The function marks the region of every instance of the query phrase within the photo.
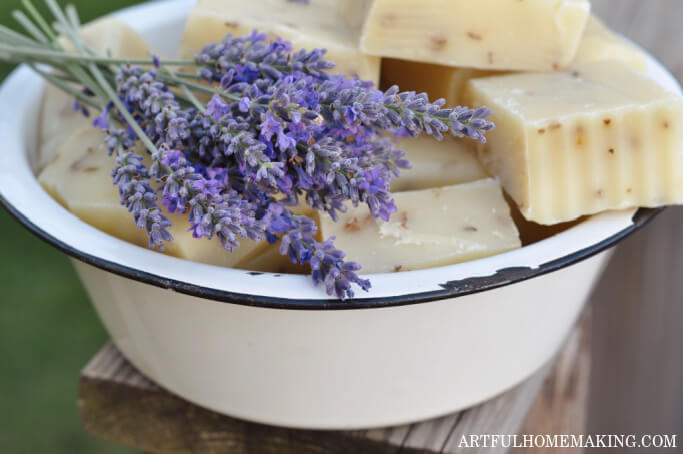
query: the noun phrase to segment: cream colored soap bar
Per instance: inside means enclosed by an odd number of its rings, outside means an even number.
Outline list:
[[[91,127],[93,117],[98,112],[91,112],[90,118],[86,118],[82,113],[73,109],[74,100],[72,96],[65,93],[60,89],[48,83],[45,88],[40,115],[38,169],[41,169],[50,162],[55,159],[57,151],[68,137],[77,131]],[[121,56],[133,58],[149,58],[150,47],[140,35],[120,20],[110,17],[106,17],[83,26],[82,37],[86,45],[91,49],[102,55],[109,53],[113,56]],[[71,44],[67,39],[61,38],[60,43],[69,50],[73,51]]]
[[[631,43],[613,32],[595,17],[591,16],[587,25],[574,61],[573,60],[572,65],[580,65],[592,62],[610,60],[618,60],[628,64],[635,69],[642,72],[647,71],[647,55]]]
[[[392,182],[391,188],[394,192],[438,187],[470,182],[480,179],[487,178],[487,174],[477,159],[472,141],[446,137],[442,141],[438,141],[431,137],[421,136],[416,138],[403,138],[398,140],[396,147],[406,152],[406,157],[412,164],[412,169],[401,170],[401,176]]]
[[[434,63],[443,65],[506,70],[548,70],[561,68],[569,65],[574,57],[590,11],[590,2],[585,0],[374,0],[365,23],[361,40],[361,50],[371,55]]]
[[[359,49],[359,41],[360,31],[357,5],[361,0],[328,1],[304,3],[285,0],[199,0],[189,15],[181,45],[181,55],[185,58],[190,58],[208,43],[219,41],[229,33],[239,36],[248,35],[255,29],[268,34],[271,39],[277,36],[292,42],[295,49],[304,49],[327,48],[327,58],[338,65],[331,71],[352,75],[356,74],[362,79],[378,83],[380,59],[362,54]]]
[[[393,85],[398,85],[401,91],[415,91],[419,93],[427,93],[430,100],[434,101],[441,98],[446,99],[446,106],[452,107],[462,104],[462,95],[467,82],[473,78],[504,74],[502,71],[484,70],[471,68],[453,67],[398,59],[386,58],[382,59],[381,88],[386,89]]]
[[[56,200],[85,222],[115,237],[146,248],[148,243],[146,232],[136,227],[131,214],[125,206],[121,205],[117,187],[112,184],[110,175],[114,161],[114,157],[109,157],[103,142],[105,134],[94,128],[90,128],[74,135],[64,143],[59,152],[57,159],[48,165],[39,176],[40,183]],[[232,267],[252,258],[267,247],[265,242],[256,243],[250,240],[242,240],[240,246],[231,253],[223,249],[218,240],[201,240],[192,238],[187,218],[177,215],[167,215],[173,224],[169,231],[174,236],[174,241],[167,243],[165,252],[170,255],[197,262],[220,266]]]
[[[248,260],[243,262],[236,266],[236,268],[252,271],[261,272],[296,274],[306,274],[310,273],[310,265],[294,264],[289,257],[279,253],[280,242],[268,246],[257,255]]]
[[[509,208],[503,197],[500,185],[493,178],[460,185],[394,194],[398,210],[387,223],[372,218],[365,206],[349,209],[347,213],[341,214],[338,222],[334,222],[327,214],[320,214],[320,225],[323,238],[336,237],[335,246],[347,253],[347,259],[363,265],[362,273],[380,273],[420,269],[457,263],[500,253],[520,247],[517,230],[510,216]]]
[[[487,134],[487,144],[480,147],[479,157],[489,172],[499,178],[506,190],[515,199],[526,219],[543,224],[554,224],[604,210],[640,206],[657,206],[683,202],[683,98],[665,90],[654,81],[623,63],[610,61],[590,64],[564,72],[510,75],[471,80],[468,86],[467,101],[473,106],[488,105],[494,112],[491,119],[498,126]]]

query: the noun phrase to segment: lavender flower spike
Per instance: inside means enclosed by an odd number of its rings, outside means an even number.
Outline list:
[[[345,254],[334,247],[334,238],[329,238],[322,243],[315,240],[317,225],[307,216],[294,215],[280,204],[274,203],[268,207],[268,213],[264,219],[269,225],[269,229],[273,234],[284,233],[281,239],[280,250],[281,254],[288,256],[294,263],[310,263],[312,271],[312,278],[315,285],[324,284],[327,294],[334,295],[343,300],[354,296],[352,285],[357,285],[367,292],[371,286],[369,280],[359,278],[356,273],[361,267],[357,263],[344,261]]]
[[[252,83],[259,78],[265,78],[275,81],[284,75],[298,72],[310,75],[322,80],[328,77],[326,71],[334,67],[334,63],[324,60],[325,50],[315,49],[311,51],[301,50],[293,53],[291,43],[278,39],[269,43],[265,34],[260,34],[255,30],[251,35],[244,37],[234,37],[229,34],[221,42],[209,44],[202,49],[195,57],[195,62],[200,65],[199,74],[208,81],[222,84],[225,88],[234,83],[241,82]]]
[[[468,137],[483,143],[487,142],[484,136],[485,132],[495,128],[494,123],[484,120],[492,114],[491,110],[485,107],[481,107],[475,110],[460,106],[458,106],[451,111],[448,117],[450,129],[453,135],[460,137]]]
[[[166,229],[172,225],[163,214],[160,207],[156,204],[157,196],[147,180],[148,174],[147,170],[142,163],[142,157],[129,150],[116,157],[116,165],[112,171],[113,183],[119,185],[119,191],[121,199],[121,203],[127,207],[129,211],[133,213],[137,227],[146,231],[149,239],[149,247],[164,250],[164,242],[172,241],[173,237]]]
[[[224,181],[204,177],[189,163],[179,150],[169,150],[163,146],[152,157],[154,163],[151,172],[158,180],[165,180],[162,185],[163,203],[172,212],[184,213],[188,211],[193,237],[210,239],[216,236],[227,251],[231,252],[239,246],[239,238],[249,238],[256,241],[265,240],[264,225],[255,218],[256,208],[240,194],[226,186]]]
[[[399,92],[398,86],[393,86],[385,92],[370,88],[366,82],[341,76],[334,76],[321,82],[315,88],[318,104],[315,108],[315,112],[321,115],[325,121],[338,123],[347,128],[363,126],[376,129],[393,131],[402,130],[413,136],[425,133],[439,139],[448,131],[458,137],[467,137],[481,142],[485,141],[484,133],[495,127],[493,123],[485,120],[492,113],[488,108],[470,109],[465,107],[443,108],[445,101],[441,99],[431,103],[425,93],[407,92]]]

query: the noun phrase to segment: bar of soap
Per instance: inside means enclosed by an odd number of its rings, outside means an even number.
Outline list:
[[[553,224],[605,210],[641,206],[651,207],[683,202],[683,98],[666,90],[654,81],[622,62],[606,61],[582,66],[563,72],[509,75],[470,80],[465,98],[473,106],[488,105],[494,112],[491,118],[498,127],[487,134],[487,144],[479,146],[479,157],[489,172],[500,180],[506,190],[514,199],[527,219],[542,224]]]
[[[40,113],[39,144],[37,165],[39,170],[54,159],[57,151],[68,137],[76,131],[90,127],[93,117],[99,114],[91,110],[91,117],[87,118],[80,112],[73,109],[74,100],[72,96],[65,93],[59,88],[47,83],[43,96],[42,107]],[[98,53],[104,55],[108,53],[115,57],[148,58],[150,47],[140,35],[122,21],[111,17],[106,17],[85,25],[82,29],[82,37],[86,45]],[[70,41],[60,37],[60,42],[67,50],[74,51]]]
[[[590,11],[590,4],[588,0],[390,0],[375,0],[370,9],[361,38],[361,50],[367,54],[453,66],[508,70],[550,70],[566,67],[573,60]]]
[[[266,248],[250,259],[239,264],[235,268],[251,271],[290,274],[310,274],[310,265],[294,264],[289,257],[281,254],[279,250],[280,246],[279,242],[273,244],[269,244]]]
[[[148,242],[146,233],[136,227],[132,215],[125,206],[121,205],[117,187],[112,184],[110,175],[114,162],[114,157],[108,156],[104,142],[104,133],[92,127],[72,136],[63,144],[56,159],[39,174],[39,181],[46,191],[66,208],[86,223],[104,232],[123,240],[147,248]],[[250,259],[266,248],[266,242],[254,242],[250,240],[240,240],[240,246],[231,253],[225,250],[217,239],[209,240],[192,238],[187,217],[170,214],[166,215],[173,224],[169,231],[175,239],[167,244],[164,253],[184,259],[218,266],[231,267]]]
[[[396,147],[406,152],[406,157],[412,164],[412,168],[401,170],[401,176],[392,181],[391,188],[393,192],[431,188],[470,182],[488,177],[487,174],[477,159],[473,143],[470,141],[446,136],[442,141],[438,141],[431,137],[425,136],[420,136],[416,138],[402,138],[397,141]]]
[[[309,3],[284,0],[199,0],[189,15],[180,47],[181,57],[190,58],[207,44],[222,40],[229,32],[236,36],[248,35],[255,29],[267,34],[271,39],[277,36],[292,42],[295,49],[303,49],[327,48],[327,59],[336,63],[336,67],[331,71],[351,75],[357,75],[362,79],[378,83],[380,64],[379,58],[362,54],[359,49],[360,23],[357,5],[361,0],[345,0],[337,2],[326,1]]]
[[[105,55],[110,54],[115,57],[120,56],[134,58],[150,58],[151,47],[142,36],[124,22],[112,16],[106,16],[85,24],[81,29],[81,37],[86,46],[98,54]],[[74,52],[75,49],[71,41],[63,37],[59,37],[59,42],[67,51]]]
[[[499,71],[460,67],[454,67],[399,59],[385,58],[382,61],[380,81],[381,88],[385,90],[394,85],[398,85],[401,91],[415,91],[419,93],[427,93],[431,102],[441,98],[446,99],[446,106],[452,107],[462,104],[462,95],[467,82],[472,78],[484,77],[503,74],[506,72]]]
[[[319,214],[322,238],[336,237],[335,246],[347,254],[347,259],[362,264],[362,273],[380,273],[420,269],[457,263],[493,255],[520,247],[518,232],[510,216],[509,207],[505,201],[500,185],[494,179],[485,179],[469,183],[447,187],[397,193],[395,199],[398,209],[388,223],[374,218],[370,215],[366,206],[352,207],[335,222],[325,213]]]
[[[588,22],[575,58],[571,65],[582,65],[592,62],[610,60],[618,60],[626,63],[635,69],[644,73],[647,69],[647,55],[631,43],[612,31],[597,18],[592,15]]]

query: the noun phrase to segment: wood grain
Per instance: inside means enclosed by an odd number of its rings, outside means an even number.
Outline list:
[[[527,380],[509,391],[479,406],[441,418],[409,425],[380,429],[357,431],[318,431],[277,428],[243,421],[206,410],[183,400],[160,388],[140,374],[120,353],[113,344],[109,344],[81,371],[79,407],[84,428],[95,435],[148,452],[184,454],[253,453],[317,454],[366,453],[455,453],[464,451],[460,447],[461,437],[473,434],[517,434],[531,405],[543,409],[555,406],[545,399],[558,397],[545,392],[540,395],[543,402],[534,403],[548,376],[548,383],[562,383],[561,389],[571,386],[581,389],[588,387],[589,351],[578,346],[588,334],[589,325],[583,322],[574,332],[558,357]],[[466,449],[468,453],[500,454],[507,450],[499,449]],[[578,421],[583,421],[582,410],[586,408],[579,395],[577,401]],[[571,430],[581,431],[581,427],[574,425]]]
[[[591,392],[588,430],[593,433],[669,433],[683,435],[683,276],[683,207],[669,209],[645,229],[620,245],[593,297],[593,355]],[[673,72],[679,81],[683,81],[683,0],[593,0],[593,8],[610,26],[648,50]]]

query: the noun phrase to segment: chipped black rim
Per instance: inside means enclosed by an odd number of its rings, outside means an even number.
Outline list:
[[[0,204],[25,228],[44,241],[70,256],[92,266],[117,275],[164,289],[168,289],[184,294],[220,302],[264,308],[301,310],[340,310],[381,308],[416,304],[460,297],[502,287],[544,275],[580,262],[608,249],[640,229],[656,217],[665,208],[640,208],[633,216],[632,225],[599,242],[534,268],[528,267],[509,267],[498,270],[495,274],[487,276],[477,276],[464,279],[439,283],[441,289],[427,292],[405,294],[390,297],[356,298],[345,301],[330,299],[308,299],[302,300],[237,293],[198,286],[184,282],[159,276],[84,253],[76,248],[59,240],[34,224],[0,194]]]

